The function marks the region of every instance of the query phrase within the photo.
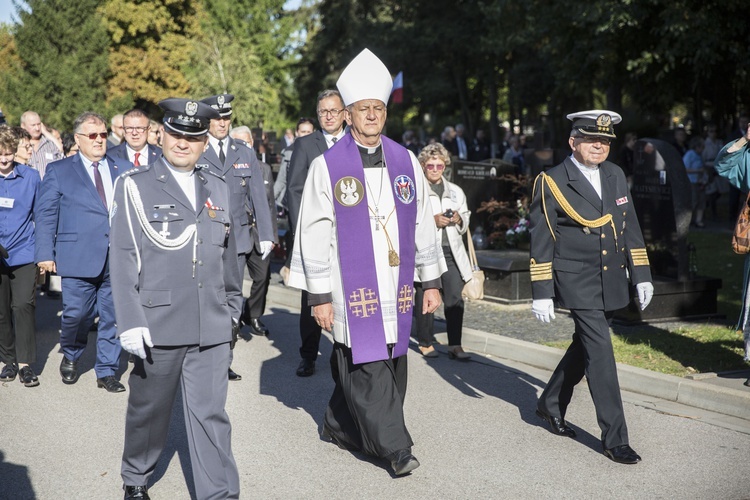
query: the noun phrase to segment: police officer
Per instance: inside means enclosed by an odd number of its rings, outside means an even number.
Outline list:
[[[218,112],[203,103],[182,99],[167,99],[158,104],[164,111],[163,157],[148,166],[137,168],[118,178],[111,218],[111,230],[112,280],[118,332],[122,347],[136,358],[129,380],[130,393],[126,418],[125,441],[121,471],[127,498],[148,498],[146,486],[166,441],[170,417],[177,390],[181,387],[191,464],[198,498],[239,498],[239,478],[230,443],[231,427],[225,409],[233,325],[238,328],[242,299],[229,190],[224,180],[205,169],[194,168],[206,145],[210,120],[219,117]]]
[[[250,227],[253,222],[252,213],[258,233],[262,259],[267,259],[273,247],[274,236],[271,212],[266,201],[266,194],[262,170],[254,150],[243,141],[228,137],[231,125],[233,94],[220,94],[205,98],[201,101],[216,110],[220,116],[211,120],[208,136],[209,146],[200,158],[199,164],[225,179],[230,189],[231,197],[231,210],[236,228],[238,269],[242,278],[247,260],[253,248]],[[247,319],[252,331],[259,336],[269,333],[257,317],[252,320]],[[242,380],[230,367],[229,380]]]
[[[572,343],[552,375],[538,402],[537,415],[545,420],[553,433],[575,438],[575,431],[565,423],[565,415],[575,385],[586,375],[602,433],[601,437],[605,455],[616,462],[630,464],[638,463],[642,458],[630,447],[609,328],[614,311],[627,306],[630,300],[629,279],[636,287],[641,310],[649,304],[653,293],[649,263],[642,235],[623,171],[616,165],[607,161],[611,140],[615,138],[613,125],[621,121],[620,115],[610,111],[592,110],[567,115],[574,124],[568,141],[573,154],[557,166],[536,177],[530,215],[531,249],[532,312],[542,323],[554,319],[553,297],[560,306],[570,310],[575,326]]]

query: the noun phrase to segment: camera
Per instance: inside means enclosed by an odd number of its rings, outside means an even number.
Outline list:
[[[444,213],[443,215],[449,219],[453,217],[454,213],[452,209],[447,209]]]

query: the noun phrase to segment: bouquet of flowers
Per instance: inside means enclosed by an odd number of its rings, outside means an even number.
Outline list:
[[[507,246],[512,247],[516,247],[530,242],[529,224],[528,215],[528,207],[524,202],[525,200],[518,199],[516,203],[516,212],[519,218],[505,233],[505,241]]]

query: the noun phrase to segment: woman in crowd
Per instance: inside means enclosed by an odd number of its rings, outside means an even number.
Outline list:
[[[717,173],[728,180],[732,186],[740,189],[743,193],[750,190],[750,151],[749,147],[750,139],[750,128],[748,128],[743,136],[729,143],[722,148],[715,160],[714,167]],[[750,254],[747,254],[745,259],[744,274],[744,286],[742,298],[742,310],[736,327],[743,332],[745,348],[745,361],[750,361]],[[743,383],[750,388],[750,377]]]
[[[15,155],[15,162],[24,165],[30,165],[30,162],[33,151],[33,146],[31,143],[31,136],[26,130],[20,127],[13,127],[11,130],[13,134],[18,138],[17,149]]]
[[[26,138],[7,127],[0,127],[0,212],[3,222],[0,226],[0,299],[0,359],[6,364],[0,373],[0,381],[6,382],[14,380],[17,376],[26,387],[39,386],[39,380],[29,364],[36,362],[35,311],[35,291],[37,271],[34,259],[34,235],[33,212],[41,181],[39,172],[17,161],[17,150],[29,151],[30,158],[30,148],[20,148],[19,143],[23,141],[30,145],[28,134],[25,130]]]
[[[439,237],[441,241],[448,270],[442,276],[442,290],[449,346],[448,354],[451,359],[468,360],[469,356],[462,348],[461,343],[464,306],[462,295],[463,285],[471,279],[472,271],[468,256],[463,243],[463,235],[468,230],[470,213],[463,190],[443,177],[444,170],[451,161],[449,152],[441,143],[434,143],[423,148],[418,158],[431,188],[430,199]],[[426,357],[434,357],[438,355],[433,346],[434,338],[433,326],[434,314],[421,314],[424,291],[419,283],[415,283],[415,320],[420,352]]]

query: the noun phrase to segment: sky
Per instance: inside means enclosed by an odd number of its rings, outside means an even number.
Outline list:
[[[15,8],[11,0],[0,0],[0,23],[9,23],[13,22],[13,16],[15,13]]]

